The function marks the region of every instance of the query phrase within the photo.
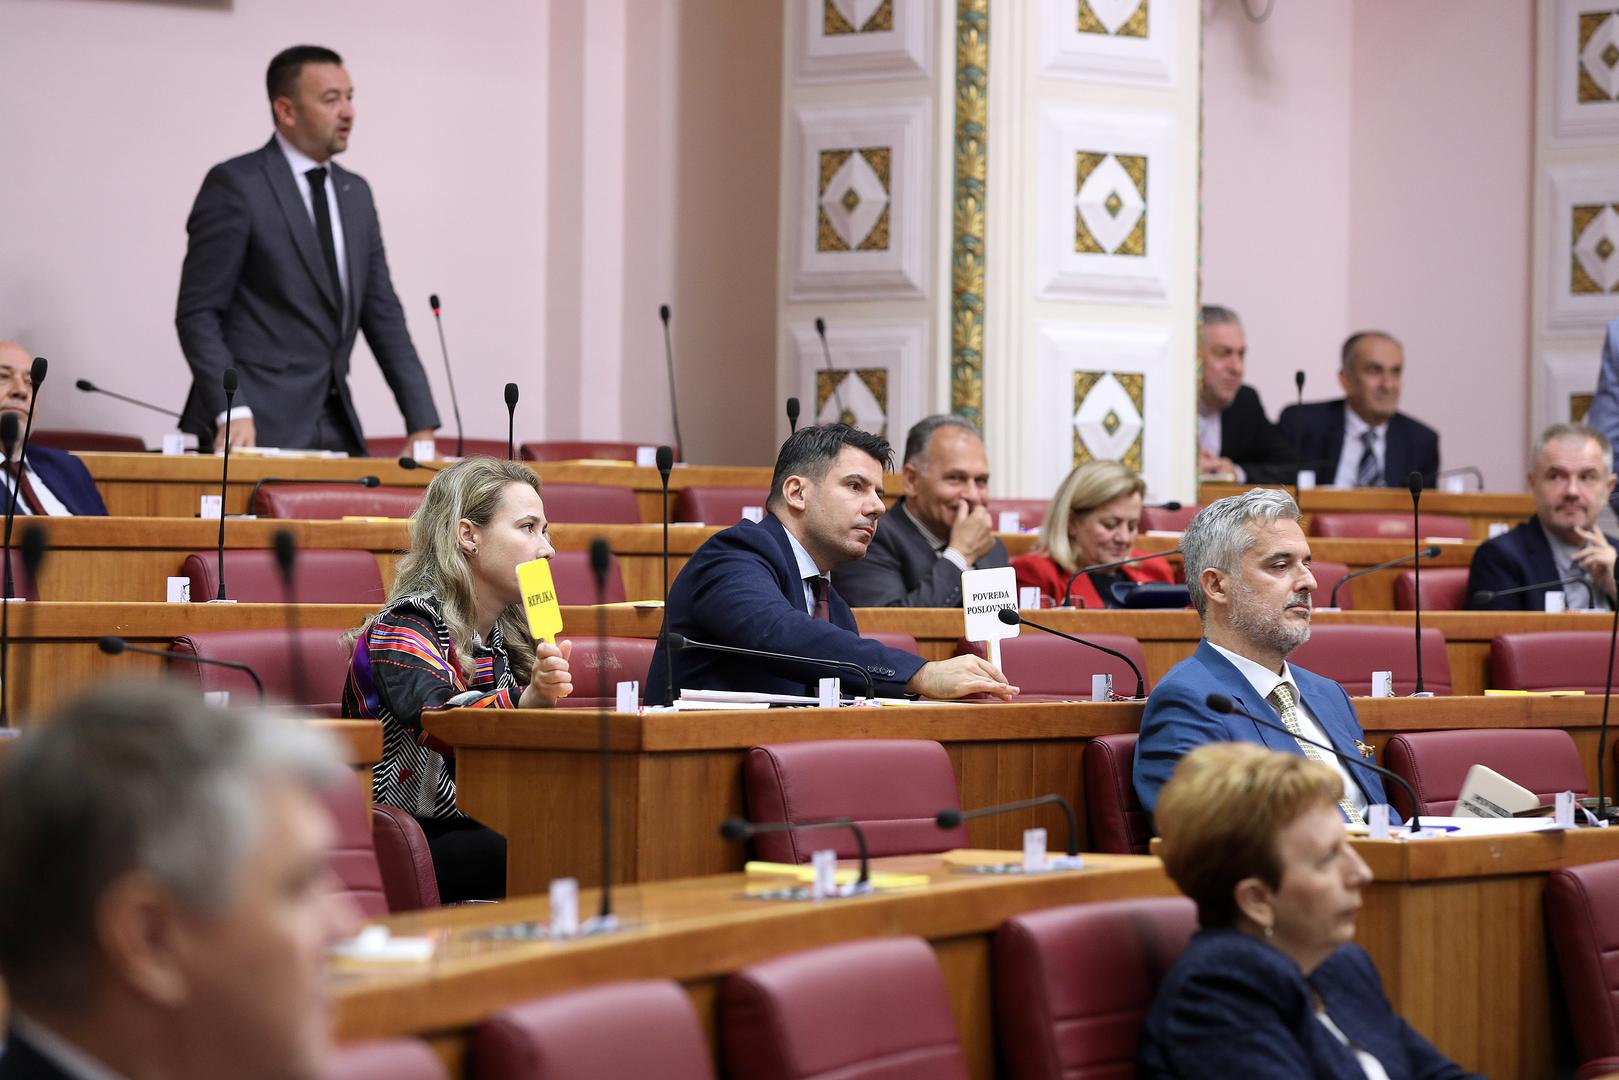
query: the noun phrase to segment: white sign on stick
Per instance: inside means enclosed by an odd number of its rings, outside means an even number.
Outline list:
[[[965,571],[962,575],[962,589],[966,640],[987,643],[989,661],[997,668],[1001,667],[999,641],[1020,635],[1020,625],[1000,622],[999,610],[1017,608],[1016,571],[1010,567],[995,568]]]

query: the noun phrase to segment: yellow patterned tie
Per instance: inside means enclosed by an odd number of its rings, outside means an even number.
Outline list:
[[[1283,681],[1275,687],[1267,699],[1277,711],[1283,724],[1295,738],[1304,756],[1312,761],[1325,762],[1324,756],[1317,747],[1304,740],[1299,718],[1299,711],[1292,687]],[[1346,797],[1339,800],[1338,806],[1351,824],[1361,825],[1365,823],[1363,816]]]

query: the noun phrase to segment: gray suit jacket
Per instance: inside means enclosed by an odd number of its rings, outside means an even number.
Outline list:
[[[905,501],[902,497],[880,520],[865,557],[833,568],[833,585],[852,607],[898,606],[940,608],[961,606],[960,571],[955,564],[939,555],[903,510]],[[990,551],[973,566],[977,569],[1009,566],[1008,552],[998,538]]]
[[[180,428],[211,439],[217,415],[225,408],[222,371],[235,366],[240,383],[234,404],[252,407],[259,444],[292,447],[311,446],[330,385],[334,384],[360,451],[365,441],[345,382],[356,332],[363,331],[403,414],[407,432],[439,426],[426,376],[409,336],[401,306],[392,286],[372,194],[364,178],[329,162],[346,248],[349,303],[334,295],[313,224],[285,156],[274,138],[264,148],[213,167],[204,180],[187,223],[189,243],[182,271],[176,319],[181,345],[194,378],[183,412]]]

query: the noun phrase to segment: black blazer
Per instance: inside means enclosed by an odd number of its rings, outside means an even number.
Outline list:
[[[700,642],[851,662],[869,671],[879,694],[898,695],[924,662],[920,657],[861,638],[850,608],[834,588],[830,590],[830,623],[814,619],[805,609],[804,586],[784,525],[771,513],[760,523],[744,521],[711,537],[699,547],[671,585],[664,620],[669,630]],[[855,674],[818,666],[723,655],[687,647],[674,653],[674,692],[687,688],[813,695],[819,677],[841,677],[845,691],[864,693],[864,686]],[[666,649],[660,640],[644,682],[643,698],[647,704],[668,704]]]
[[[7,1033],[4,1053],[0,1055],[0,1080],[73,1080],[59,1069],[13,1029]]]
[[[1337,471],[1342,452],[1346,427],[1344,399],[1287,406],[1279,417],[1278,426],[1290,445],[1298,445],[1301,467],[1316,470],[1318,484],[1330,485]],[[1422,473],[1425,487],[1436,487],[1439,467],[1439,436],[1432,428],[1402,413],[1396,413],[1389,421],[1385,443],[1383,486],[1405,488],[1410,472]]]
[[[1540,588],[1509,596],[1495,598],[1484,604],[1475,603],[1474,597],[1480,590],[1499,591],[1526,585],[1557,580],[1558,573],[1550,545],[1537,517],[1532,517],[1504,534],[1486,541],[1477,548],[1470,564],[1467,599],[1468,607],[1474,609],[1544,611],[1545,597],[1549,589]],[[1619,547],[1619,537],[1608,535],[1609,543]]]
[[[1257,392],[1250,386],[1242,385],[1231,405],[1221,413],[1221,454],[1243,469],[1248,483],[1291,483],[1296,476],[1297,468],[1293,447],[1277,427],[1269,421]]]
[[[1360,946],[1343,945],[1307,979],[1292,958],[1237,929],[1203,929],[1196,934],[1159,989],[1142,1030],[1138,1076],[1145,1078],[1241,1077],[1245,1080],[1296,1080],[1307,1077],[1335,1080],[1364,1080],[1365,1074],[1354,1055],[1315,1017],[1311,989],[1320,996],[1328,1015],[1351,1042],[1377,1059],[1393,1080],[1450,1080],[1472,1076],[1447,1059],[1395,1012],[1385,995],[1375,966]]]
[[[341,407],[363,451],[363,436],[346,381],[355,336],[362,330],[402,411],[407,432],[439,426],[428,381],[410,338],[390,277],[372,193],[364,178],[328,161],[342,224],[349,285],[347,306],[334,294],[311,218],[284,154],[274,138],[261,149],[215,166],[204,180],[187,222],[189,243],[182,270],[176,319],[181,346],[194,377],[179,427],[211,441],[225,403],[221,380],[224,369],[235,366],[240,382],[235,404],[251,407],[260,445],[310,447],[330,388],[335,382]]]
[[[959,607],[961,603],[961,572],[956,565],[937,553],[902,508],[906,501],[902,497],[880,520],[865,557],[837,566],[832,572],[833,582],[852,607]],[[1008,552],[998,537],[989,552],[973,565],[974,570],[1009,566]]]

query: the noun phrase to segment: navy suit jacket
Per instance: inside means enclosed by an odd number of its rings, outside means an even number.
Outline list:
[[[1249,1080],[1295,1080],[1302,1077],[1364,1080],[1365,1075],[1351,1050],[1338,1041],[1315,1016],[1311,990],[1320,996],[1328,1016],[1354,1044],[1377,1059],[1392,1080],[1451,1080],[1472,1076],[1446,1058],[1392,1009],[1373,963],[1359,945],[1343,945],[1307,978],[1294,960],[1256,938],[1235,929],[1199,930],[1160,986],[1142,1030],[1138,1075],[1149,1080],[1237,1076]]]
[[[1287,406],[1282,412],[1277,423],[1289,443],[1298,446],[1301,467],[1316,470],[1318,484],[1330,485],[1336,475],[1343,448],[1346,427],[1344,399]],[[1410,472],[1422,473],[1424,487],[1436,487],[1439,467],[1439,439],[1436,430],[1402,413],[1397,413],[1389,420],[1385,441],[1384,466],[1382,486],[1405,488]]]
[[[79,459],[70,453],[49,447],[29,446],[26,457],[29,468],[36,474],[54,496],[75,516],[97,515],[105,516],[107,511],[101,496],[87,468]]]
[[[1290,483],[1296,475],[1297,466],[1292,445],[1268,418],[1257,392],[1250,386],[1242,385],[1232,403],[1221,414],[1221,455],[1242,468],[1248,483]]]
[[[665,613],[667,629],[696,641],[856,663],[870,673],[879,694],[898,695],[924,662],[920,657],[861,638],[850,608],[834,588],[829,590],[830,622],[815,620],[805,609],[804,587],[786,530],[772,513],[759,523],[744,521],[709,538],[693,555],[671,586]],[[819,677],[837,676],[847,691],[865,692],[854,674],[820,666],[732,656],[687,647],[674,653],[673,681],[676,694],[683,688],[814,695]],[[667,651],[660,640],[645,680],[644,699],[647,704],[667,704]]]
[[[853,606],[866,607],[902,606],[909,607],[958,607],[962,605],[961,571],[933,548],[902,508],[906,500],[902,497],[880,520],[865,557],[841,565],[832,571],[832,580]],[[996,537],[990,550],[972,566],[975,570],[1010,566],[1008,552],[1000,539]]]
[[[1147,812],[1154,811],[1159,791],[1183,756],[1202,744],[1225,741],[1254,741],[1274,750],[1300,754],[1298,743],[1285,733],[1266,728],[1239,714],[1220,715],[1207,708],[1206,697],[1214,692],[1227,695],[1242,709],[1265,720],[1277,716],[1274,709],[1233,664],[1204,639],[1191,657],[1176,664],[1154,687],[1145,707],[1133,765],[1133,785]],[[1290,667],[1304,705],[1324,729],[1332,745],[1351,760],[1350,772],[1371,805],[1387,802],[1379,776],[1364,766],[1355,742],[1364,736],[1346,692],[1339,684],[1296,666]]]
[[[7,1033],[4,1053],[0,1055],[0,1080],[70,1080],[70,1078],[36,1050],[33,1045],[18,1035],[14,1029]]]
[[[1475,603],[1474,597],[1480,590],[1500,591],[1520,586],[1557,580],[1559,575],[1549,543],[1537,517],[1532,517],[1504,534],[1486,541],[1477,548],[1470,565],[1467,593],[1467,605],[1471,609],[1544,611],[1547,588],[1535,589],[1509,596],[1495,598],[1484,604]],[[1609,543],[1619,547],[1619,537],[1608,535]]]

